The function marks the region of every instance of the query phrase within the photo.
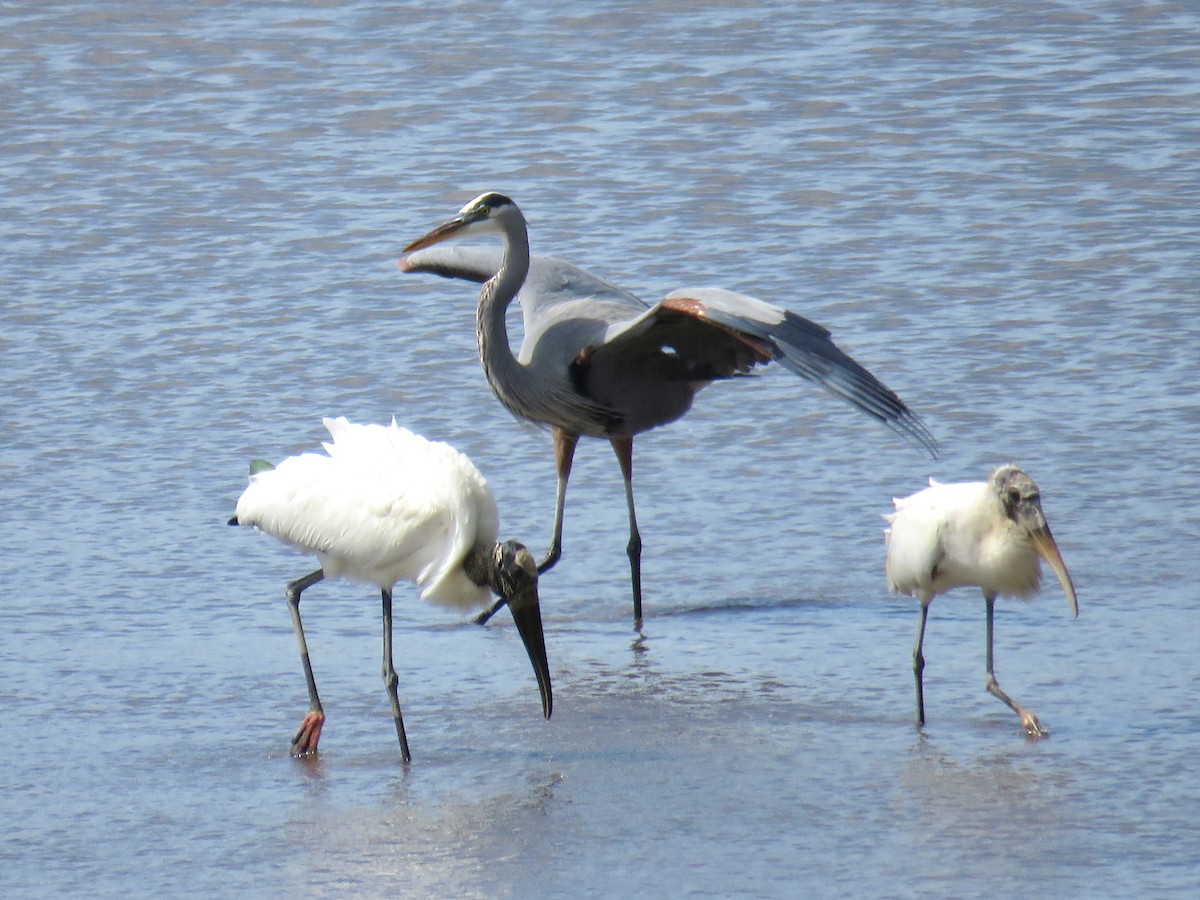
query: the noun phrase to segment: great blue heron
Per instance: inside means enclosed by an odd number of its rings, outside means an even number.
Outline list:
[[[986,482],[943,484],[930,480],[930,486],[906,498],[894,499],[896,511],[883,517],[888,520],[886,570],[889,588],[921,600],[917,638],[913,653],[919,724],[925,723],[923,688],[923,640],[928,610],[933,597],[956,586],[980,586],[986,603],[986,689],[1016,712],[1028,733],[1036,737],[1046,733],[1035,716],[1012,700],[999,686],[993,670],[993,604],[998,595],[1030,598],[1039,591],[1041,576],[1039,557],[1050,565],[1062,586],[1074,615],[1079,615],[1075,588],[1041,508],[1039,486],[1014,464],[997,468]]]
[[[421,587],[422,600],[464,611],[488,605],[494,591],[510,608],[537,677],[545,718],[552,714],[552,692],[540,613],[535,560],[519,542],[497,543],[499,512],[487,482],[467,457],[447,444],[429,441],[398,426],[358,425],[339,418],[322,420],[333,440],[323,445],[327,454],[307,453],[285,459],[277,467],[258,460],[229,524],[255,527],[319,559],[321,568],[288,584],[286,594],[306,678],[311,707],[292,741],[293,755],[316,754],[325,717],[317,691],[299,611],[301,592],[325,578],[343,577],[376,585],[382,590],[383,632],[383,674],[404,762],[411,760],[397,694],[397,679],[392,656],[392,589],[399,580],[412,581]]]
[[[465,205],[454,217],[406,246],[401,269],[483,282],[477,313],[478,344],[485,375],[497,398],[517,417],[553,427],[558,482],[552,542],[538,569],[543,572],[559,560],[566,487],[577,442],[581,435],[609,439],[619,461],[624,481],[630,531],[627,553],[630,559],[635,623],[642,618],[640,558],[642,544],[637,525],[631,479],[633,436],[676,419],[688,411],[698,390],[713,381],[747,373],[755,366],[773,361],[819,384],[936,455],[936,444],[927,429],[894,393],[831,342],[828,330],[794,313],[741,294],[713,287],[676,291],[654,306],[568,263],[550,257],[531,257],[525,218],[515,203],[503,195],[486,192]],[[498,232],[504,241],[502,254],[474,248],[424,249],[452,238],[482,232]],[[524,337],[519,356],[514,358],[507,336],[505,311],[516,296],[524,316]]]

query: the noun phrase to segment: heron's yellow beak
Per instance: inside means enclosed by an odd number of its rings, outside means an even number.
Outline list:
[[[1077,596],[1070,576],[1055,540],[1048,526],[1031,532],[1030,538],[1036,552],[1052,569],[1062,587],[1074,615],[1078,616],[1079,610]]]
[[[402,256],[450,239],[463,230],[485,218],[485,214],[473,210],[460,212],[457,216],[435,227],[424,235],[411,243],[403,249]]]

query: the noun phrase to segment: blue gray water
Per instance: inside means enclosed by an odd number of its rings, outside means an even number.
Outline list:
[[[725,3],[707,11],[688,3],[432,3],[397,10],[368,3],[68,2],[0,6],[0,511],[0,703],[4,704],[0,884],[3,896],[787,896],[1187,896],[1200,884],[1200,511],[1200,132],[1200,18],[1193,3]],[[466,450],[490,479],[503,508],[505,535],[546,546],[555,487],[548,436],[511,420],[489,394],[475,358],[472,288],[397,272],[399,248],[486,188],[508,192],[527,212],[535,250],[566,257],[653,300],[677,286],[718,284],[788,306],[818,321],[920,412],[945,447],[937,461],[782,370],[708,390],[687,419],[638,440],[634,469],[645,543],[646,626],[632,630],[619,470],[604,444],[581,444],[568,502],[564,559],[541,585],[557,706],[542,722],[532,676],[510,620],[481,629],[397,592],[397,662],[414,763],[401,767],[379,674],[379,600],[368,587],[330,583],[313,589],[304,614],[329,720],[317,762],[290,760],[286,744],[307,703],[282,587],[311,563],[261,536],[225,526],[251,460],[316,447],[325,414],[401,423]],[[1034,475],[1082,602],[1075,621],[1053,580],[1037,602],[998,605],[999,681],[1052,730],[1038,743],[983,688],[983,603],[968,589],[935,600],[926,644],[928,728],[916,731],[910,662],[916,604],[885,592],[880,512],[928,478],[972,479],[1011,459]]]

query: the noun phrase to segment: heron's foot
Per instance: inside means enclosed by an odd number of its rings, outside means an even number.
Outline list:
[[[1036,716],[1027,710],[1023,709],[1018,709],[1018,714],[1027,736],[1036,739],[1049,735],[1048,730],[1042,726]]]
[[[295,757],[308,756],[317,754],[320,735],[325,721],[325,716],[323,712],[310,710],[306,715],[291,742],[291,754]]]

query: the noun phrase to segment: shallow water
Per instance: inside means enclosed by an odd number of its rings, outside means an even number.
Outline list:
[[[543,894],[987,896],[1031,889],[1063,896],[1184,896],[1200,879],[1200,611],[1193,580],[1200,537],[1200,377],[1197,12],[1188,4],[742,4],[698,13],[693,4],[560,4],[552,16],[527,4],[466,2],[397,12],[363,4],[232,4],[57,3],[0,9],[4,255],[0,255],[0,493],[8,550],[0,559],[0,699],[7,708],[0,880],[4,894],[496,896]],[[514,422],[493,400],[475,362],[472,288],[397,272],[398,248],[484,189],[503,190],[523,205],[535,250],[564,256],[651,299],[681,285],[718,284],[792,307],[817,321],[919,411],[944,446],[938,462],[783,371],[709,389],[686,419],[638,440],[635,463],[647,604],[643,632],[632,630],[619,470],[603,444],[581,444],[568,498],[564,559],[542,584],[556,714],[543,723],[525,654],[505,613],[484,630],[397,593],[397,667],[414,763],[401,767],[378,674],[379,602],[370,589],[335,583],[314,588],[303,612],[328,718],[319,761],[291,761],[286,744],[307,703],[282,587],[312,564],[245,530],[224,528],[252,459],[315,447],[324,414],[402,423],[466,450],[494,484],[508,535],[540,548],[549,535],[554,485],[548,436]],[[926,644],[928,728],[915,730],[911,666],[916,604],[885,593],[880,512],[928,478],[973,479],[1011,458],[1032,472],[1081,597],[1074,622],[1052,580],[1038,602],[999,604],[996,654],[1000,684],[1038,713],[1052,737],[1027,743],[1014,716],[983,691],[983,603],[966,589],[934,602]]]

